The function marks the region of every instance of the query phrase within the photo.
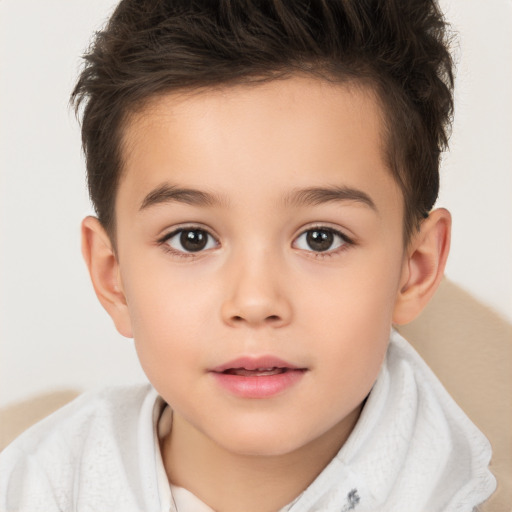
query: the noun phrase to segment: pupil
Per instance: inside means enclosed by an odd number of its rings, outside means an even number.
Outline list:
[[[320,252],[328,250],[332,246],[333,242],[333,233],[329,231],[321,230],[312,230],[307,233],[307,242],[310,247],[314,250]]]
[[[184,249],[190,252],[196,252],[202,250],[206,246],[207,242],[207,235],[204,231],[198,230],[186,230],[181,233],[180,238],[180,242]]]

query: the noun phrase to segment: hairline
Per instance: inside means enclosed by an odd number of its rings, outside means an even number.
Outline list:
[[[138,99],[128,100],[122,110],[117,128],[118,171],[115,184],[115,192],[108,225],[103,225],[115,249],[116,247],[116,207],[119,189],[125,175],[126,162],[129,155],[129,142],[126,136],[128,126],[140,115],[165,97],[171,97],[187,99],[193,96],[217,90],[228,90],[238,87],[254,87],[275,81],[301,77],[313,78],[333,86],[345,86],[350,89],[359,90],[373,97],[378,108],[377,113],[380,123],[380,137],[383,160],[388,171],[399,187],[403,203],[402,236],[404,248],[408,244],[414,231],[418,226],[418,219],[410,218],[406,195],[407,177],[403,181],[401,170],[394,168],[393,163],[400,166],[401,162],[395,162],[391,152],[395,145],[391,128],[393,116],[385,97],[385,86],[378,75],[339,70],[337,75],[325,65],[311,63],[309,68],[290,66],[276,70],[270,70],[266,73],[247,74],[230,80],[221,80],[187,86],[163,88]]]

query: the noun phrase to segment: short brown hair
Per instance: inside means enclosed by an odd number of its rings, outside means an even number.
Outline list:
[[[406,240],[432,208],[438,196],[440,152],[446,148],[453,109],[453,68],[449,48],[450,33],[435,0],[122,0],[103,30],[97,33],[85,58],[85,64],[71,97],[78,113],[82,105],[82,142],[86,157],[89,192],[99,219],[112,237],[115,232],[115,199],[122,169],[121,139],[125,118],[150,99],[172,91],[284,78],[295,73],[306,73],[337,81],[355,80],[369,85],[376,91],[384,111],[387,162],[403,193],[405,206],[404,235]]]

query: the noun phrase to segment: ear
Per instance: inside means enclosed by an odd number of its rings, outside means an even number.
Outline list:
[[[451,217],[450,213],[444,209],[437,209],[430,213],[428,217],[422,222],[419,232],[414,236],[406,250],[406,258],[403,265],[400,286],[393,315],[393,324],[405,324],[417,317],[435,293],[443,276],[450,245]]]
[[[82,253],[88,268],[94,289],[99,300],[114,322],[117,329],[123,336],[131,338],[132,334],[131,323],[120,275],[118,261],[110,238],[96,217],[89,216],[82,221]]]

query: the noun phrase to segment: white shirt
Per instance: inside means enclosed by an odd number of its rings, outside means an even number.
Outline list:
[[[308,488],[281,512],[344,511],[371,512],[469,512],[491,495],[495,488],[495,479],[487,468],[492,453],[488,441],[454,402],[421,358],[397,333],[393,331],[385,361],[356,426],[341,450]],[[186,490],[169,485],[159,449],[159,438],[171,429],[172,417],[169,407],[150,385],[105,389],[99,393],[87,393],[28,430],[0,454],[0,512],[55,512],[59,511],[124,512],[211,512],[210,508]]]

